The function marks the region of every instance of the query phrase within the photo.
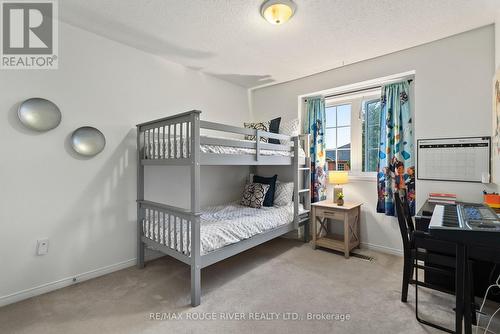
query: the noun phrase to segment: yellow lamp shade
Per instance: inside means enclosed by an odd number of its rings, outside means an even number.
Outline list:
[[[348,172],[344,171],[330,171],[329,174],[329,178],[328,176],[329,183],[334,184],[344,184],[348,183]]]
[[[293,16],[295,9],[295,4],[290,0],[268,0],[262,5],[261,10],[261,14],[269,23],[277,25],[282,24],[286,22]]]

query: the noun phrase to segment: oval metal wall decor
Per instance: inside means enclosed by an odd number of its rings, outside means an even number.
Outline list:
[[[71,138],[71,144],[74,151],[83,156],[91,157],[96,155],[100,153],[104,148],[106,144],[106,139],[102,132],[97,129],[93,127],[85,126],[77,129],[72,133]]]
[[[21,123],[26,127],[32,130],[42,132],[48,131],[54,129],[61,123],[62,115],[58,107],[51,101],[41,98],[30,98],[21,103],[18,110],[18,116]]]

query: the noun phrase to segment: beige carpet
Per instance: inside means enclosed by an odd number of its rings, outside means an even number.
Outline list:
[[[400,303],[400,291],[402,262],[400,257],[366,251],[362,252],[376,257],[372,263],[352,257],[348,260],[330,251],[312,250],[309,245],[287,239],[277,239],[202,270],[202,304],[194,309],[189,306],[189,268],[178,261],[166,257],[147,263],[146,269],[140,270],[133,267],[15,304],[0,308],[0,333],[238,333],[433,333],[437,331],[417,323],[414,313],[414,291],[412,287],[408,304]],[[423,294],[422,311],[448,326],[453,324],[453,299],[445,295]],[[222,320],[222,316],[233,317],[236,312],[247,320]],[[212,316],[215,320],[186,320]],[[159,320],[151,320],[151,313],[158,313]],[[313,313],[319,318],[308,320],[308,313]],[[265,316],[274,320],[254,320]],[[321,319],[322,315],[333,318]]]

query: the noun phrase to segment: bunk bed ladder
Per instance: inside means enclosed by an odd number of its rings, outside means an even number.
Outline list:
[[[304,188],[308,190],[305,195],[303,205],[304,203],[304,208],[306,211],[310,211],[311,205],[311,164],[310,157],[306,157],[305,160],[305,166],[299,169],[303,172]]]
[[[308,189],[308,192],[305,193],[304,202],[304,209],[309,212],[311,208],[311,197],[312,193],[311,184],[312,180],[311,179],[311,169],[310,146],[310,134],[305,134],[300,136],[303,138],[304,143],[303,147],[306,155],[305,162],[304,166],[299,168],[303,173],[303,183],[304,189]]]
[[[294,227],[298,228],[302,218],[299,212],[300,203],[302,203],[307,213],[310,209],[311,198],[310,194],[311,176],[309,152],[309,135],[302,135],[293,138],[294,146],[294,157],[293,161],[294,177]],[[299,152],[301,139],[304,141],[304,150],[306,155],[303,167],[299,163]]]
[[[298,170],[297,172],[299,180],[302,179],[301,183],[303,188],[299,192],[300,196],[299,197],[302,201],[303,207],[305,211],[299,215],[298,220],[299,226],[304,226],[304,239],[307,243],[309,236],[309,221],[311,206],[311,170],[310,147],[310,135],[304,134],[299,136],[300,139],[303,140],[303,146],[306,157],[303,166],[298,166]]]
[[[299,205],[300,201],[299,184],[299,143],[300,141],[298,136],[293,137],[293,147],[294,153],[292,166],[293,170],[294,198],[293,196],[294,214],[294,228],[298,230],[299,224]]]

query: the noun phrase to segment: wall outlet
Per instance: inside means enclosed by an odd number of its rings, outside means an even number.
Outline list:
[[[37,255],[45,255],[48,253],[49,239],[47,238],[48,239],[43,239],[37,240]]]

